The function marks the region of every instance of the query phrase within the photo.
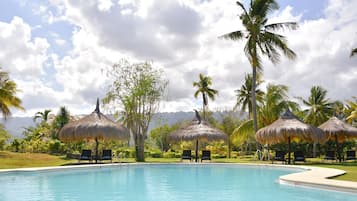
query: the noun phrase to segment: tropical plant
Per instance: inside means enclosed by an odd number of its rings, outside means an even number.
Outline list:
[[[108,75],[113,81],[106,96],[103,100],[103,103],[117,105],[125,111],[123,112],[116,111],[116,114],[122,114],[124,122],[127,127],[134,136],[136,161],[144,161],[144,141],[147,135],[149,124],[154,114],[158,109],[159,105],[168,82],[162,79],[162,72],[158,70],[155,70],[151,63],[147,62],[137,63],[131,63],[128,61],[123,59],[116,64],[108,71]]]
[[[216,95],[218,94],[218,90],[217,90],[210,88],[210,85],[212,85],[212,81],[211,77],[207,76],[202,75],[204,74],[199,74],[199,81],[197,82],[193,82],[193,86],[196,87],[197,87],[197,91],[194,93],[194,97],[197,98],[200,93],[202,95],[203,105],[202,110],[203,108],[203,116],[204,120],[206,116],[205,114],[205,111],[208,104],[208,98],[211,98],[209,99],[214,100]]]
[[[158,127],[151,130],[149,136],[150,139],[159,147],[162,152],[165,152],[169,150],[170,149],[170,145],[167,139],[168,134],[178,129],[180,124],[175,124],[171,126],[167,125],[169,124],[165,124],[163,125]]]
[[[65,124],[66,124],[70,121],[71,117],[70,113],[66,108],[65,106],[61,106],[59,110],[52,123],[52,125],[55,130],[53,133],[53,138],[57,138],[57,135],[61,128],[63,128]]]
[[[304,120],[305,122],[315,126],[318,126],[329,119],[333,114],[332,104],[326,96],[328,91],[319,86],[313,86],[310,91],[310,96],[306,100],[300,97],[299,98],[307,108],[307,109],[304,110],[305,114]]]
[[[228,143],[227,150],[228,154],[227,157],[230,158],[231,158],[232,143],[232,139],[231,137],[236,127],[240,125],[240,120],[234,116],[234,114],[232,111],[227,113],[223,116],[222,122],[218,125],[218,128],[224,132],[228,136],[228,140],[227,145]]]
[[[21,104],[22,103],[21,99],[16,96],[16,93],[19,92],[19,91],[15,82],[11,80],[10,79],[8,73],[4,71],[0,68],[0,111],[5,119],[12,115],[11,114],[10,108],[12,107],[17,109],[24,110],[24,109]]]
[[[234,107],[234,109],[240,107],[240,110],[245,111],[248,109],[248,118],[251,119],[252,117],[252,95],[251,91],[252,87],[252,75],[250,74],[246,74],[245,77],[245,81],[241,88],[237,90],[236,91],[235,89],[237,101],[236,99],[236,104]],[[264,92],[259,89],[258,88],[258,87],[263,81],[260,80],[258,75],[258,78],[256,84],[256,88],[255,92],[256,96],[256,99],[258,103],[261,103],[263,98]]]
[[[46,109],[42,112],[40,111],[35,113],[35,114],[33,118],[34,121],[36,122],[37,119],[40,119],[42,123],[43,122],[47,122],[48,120],[49,114],[51,111],[50,109]]]
[[[357,55],[357,48],[355,48],[351,50],[350,58],[351,57],[353,57],[356,53]]]
[[[286,28],[293,29],[297,28],[297,22],[288,22],[267,24],[268,20],[268,14],[280,8],[275,0],[251,0],[249,9],[246,9],[241,2],[237,1],[237,5],[244,11],[240,16],[240,19],[245,29],[231,32],[222,36],[225,39],[236,41],[247,39],[244,51],[252,67],[253,72],[252,75],[252,105],[254,128],[255,133],[258,129],[257,120],[256,97],[255,91],[256,91],[257,72],[262,72],[261,56],[267,56],[272,63],[278,63],[281,55],[279,50],[290,59],[294,59],[296,56],[294,52],[287,46],[287,41],[285,37],[274,32]]]
[[[355,126],[357,126],[357,98],[355,97],[351,97],[355,100],[347,100],[347,105],[344,111],[347,117],[346,118],[347,122],[353,124]]]
[[[289,109],[293,111],[297,111],[299,108],[298,104],[292,101],[290,101],[288,95],[287,96],[288,91],[288,87],[284,85],[277,85],[269,84],[267,87],[267,91],[262,98],[263,98],[263,100],[261,104],[258,108],[258,115],[259,113],[258,120],[259,122],[261,127],[263,127],[269,125],[279,118],[279,117],[285,110]]]
[[[6,130],[3,124],[0,124],[0,149],[1,151],[4,147],[6,143],[10,138],[11,137],[9,133]]]

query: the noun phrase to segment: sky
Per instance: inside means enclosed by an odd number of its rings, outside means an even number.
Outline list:
[[[212,88],[217,89],[219,93],[215,100],[208,103],[212,110],[231,110],[236,102],[235,90],[239,89],[244,81],[245,74],[251,72],[251,67],[243,51],[244,41],[239,42],[220,39],[219,36],[243,28],[238,16],[242,12],[233,0],[109,0],[0,0],[0,66],[10,74],[10,78],[16,82],[20,91],[17,95],[21,98],[26,111],[12,110],[13,116],[33,116],[36,112],[51,109],[55,114],[61,106],[66,106],[72,114],[88,114],[94,110],[97,97],[104,98],[111,81],[105,73],[114,64],[123,58],[136,62],[151,61],[155,67],[163,70],[165,79],[170,82],[160,107],[160,112],[191,111],[202,106],[201,98],[195,99],[193,95],[195,90],[191,83],[198,81],[199,73],[210,76],[213,82]],[[329,99],[343,101],[357,95],[357,57],[349,58],[350,50],[357,46],[357,0],[278,0],[280,7],[278,11],[271,13],[269,22],[281,22],[294,21],[299,23],[298,30],[278,32],[287,37],[289,47],[296,52],[298,58],[292,61],[282,57],[280,64],[274,65],[267,59],[263,58],[263,91],[267,84],[282,84],[289,87],[289,96],[307,98],[312,86],[321,86],[327,90]],[[249,1],[244,1],[245,6],[249,6]]]

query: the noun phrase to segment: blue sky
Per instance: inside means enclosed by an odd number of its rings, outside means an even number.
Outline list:
[[[240,87],[245,74],[251,70],[244,55],[236,49],[242,49],[243,43],[234,43],[217,39],[217,36],[234,30],[237,25],[239,9],[232,0],[219,1],[179,0],[162,2],[157,0],[138,1],[126,0],[115,1],[105,0],[72,1],[62,0],[1,0],[0,5],[0,46],[9,48],[0,51],[0,64],[18,84],[21,89],[20,95],[27,112],[14,111],[15,116],[29,116],[37,111],[49,108],[55,110],[63,104],[75,113],[88,113],[95,101],[96,97],[103,97],[110,81],[104,77],[102,72],[123,57],[137,61],[150,60],[166,72],[166,79],[177,84],[169,84],[168,93],[161,110],[166,111],[191,111],[193,107],[199,107],[200,101],[193,98],[192,82],[196,81],[199,73],[210,75],[221,94],[216,101],[211,103],[210,107],[218,109],[234,107],[234,90]],[[274,19],[281,21],[296,21],[301,25],[299,30],[285,33],[291,46],[298,54],[298,61],[289,61],[283,58],[280,64],[274,66],[268,61],[264,61],[264,77],[267,83],[284,84],[290,87],[290,97],[300,96],[306,97],[312,85],[320,85],[328,90],[331,98],[344,100],[356,95],[357,80],[356,59],[351,59],[347,56],[351,48],[357,45],[356,22],[357,16],[356,1],[350,0],[333,1],[323,0],[279,0],[280,10],[274,14]],[[345,67],[341,72],[341,66]]]

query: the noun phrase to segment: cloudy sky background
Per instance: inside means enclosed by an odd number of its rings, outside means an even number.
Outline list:
[[[214,88],[220,91],[216,101],[210,103],[210,109],[232,109],[236,100],[234,90],[239,89],[244,80],[245,73],[251,72],[251,68],[242,50],[245,42],[235,42],[218,39],[220,35],[243,28],[237,15],[242,13],[233,0],[141,0],[80,0],[76,1],[64,0],[1,0],[0,5],[0,66],[10,73],[11,79],[15,80],[21,90],[19,95],[27,112],[13,110],[13,116],[32,116],[36,112],[51,108],[55,113],[60,106],[66,106],[72,114],[86,114],[92,111],[97,97],[103,98],[108,88],[109,81],[104,71],[122,58],[127,58],[133,61],[153,61],[155,66],[164,70],[165,78],[169,80],[167,94],[160,110],[164,112],[187,111],[200,107],[202,101],[193,97],[194,89],[191,84],[198,79],[198,74],[202,73],[212,77]],[[306,98],[312,85],[319,85],[328,90],[328,97],[332,100],[345,100],[357,95],[357,58],[349,58],[350,50],[357,45],[357,0],[320,0],[316,1],[304,0],[278,0],[280,7],[279,11],[271,15],[271,22],[297,21],[301,27],[297,30],[282,33],[288,38],[289,46],[299,55],[295,61],[290,61],[284,58],[275,66],[267,60],[263,62],[265,83],[283,84],[289,86],[289,95],[293,97],[300,96]]]

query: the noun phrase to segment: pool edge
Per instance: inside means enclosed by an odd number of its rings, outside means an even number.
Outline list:
[[[318,167],[289,165],[267,164],[241,163],[199,163],[200,165],[213,164],[223,164],[227,165],[232,164],[236,164],[248,166],[260,166],[277,167],[287,169],[296,169],[305,170],[305,171],[284,175],[279,177],[279,183],[285,185],[299,186],[316,188],[329,190],[333,190],[352,193],[357,193],[357,182],[337,180],[328,179],[334,177],[347,173],[345,171],[337,169],[329,168]],[[101,164],[79,165],[60,166],[48,167],[21,168],[13,169],[0,169],[0,174],[4,173],[23,172],[44,171],[48,171],[66,169],[96,168],[116,166],[143,165],[171,164],[193,165],[197,165],[197,163],[111,163],[109,164]]]

